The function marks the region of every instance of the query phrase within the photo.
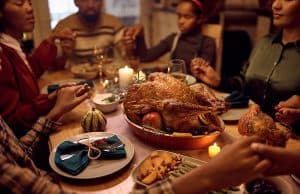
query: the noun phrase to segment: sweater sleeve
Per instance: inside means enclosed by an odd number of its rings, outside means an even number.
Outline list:
[[[40,148],[40,143],[47,140],[50,132],[53,131],[57,130],[57,128],[61,125],[60,123],[51,121],[44,117],[40,117],[37,121],[33,126],[31,130],[22,137],[20,139],[21,143],[22,141],[23,148],[30,157],[31,157],[37,153],[39,146]]]
[[[140,58],[142,62],[147,62],[152,61],[157,59],[166,53],[171,50],[172,45],[175,35],[175,33],[173,33],[162,40],[155,46],[151,48],[145,50],[141,49],[139,49],[139,43],[137,44],[138,46],[137,51],[139,54]],[[138,40],[138,42],[140,41],[142,40]],[[141,51],[143,52],[138,52]]]
[[[54,105],[55,104],[55,100],[50,100],[47,95],[40,95],[30,104],[20,104],[17,102],[16,106],[13,106],[14,102],[10,103],[10,106],[7,106],[7,110],[11,109],[7,115],[3,115],[5,119],[9,125],[14,131],[17,137],[20,137],[26,134],[28,131],[40,116],[45,115],[49,112]]]
[[[55,64],[55,60],[57,55],[57,49],[55,45],[48,42],[49,41],[44,40],[34,52],[31,56],[28,57],[29,64],[30,64],[37,78],[39,78],[44,72],[46,70],[51,66],[52,66]]]
[[[203,42],[199,51],[198,50],[198,55],[204,59],[215,69],[216,57],[216,44],[214,39],[204,36]]]

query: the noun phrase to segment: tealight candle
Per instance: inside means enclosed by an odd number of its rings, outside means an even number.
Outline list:
[[[216,156],[221,150],[221,149],[215,142],[213,145],[209,146],[208,150],[208,154],[210,158],[212,158]]]
[[[133,77],[133,73],[134,73],[133,69],[128,67],[128,66],[123,67],[125,68],[120,68],[119,71],[119,85],[121,89],[125,89],[131,84]]]

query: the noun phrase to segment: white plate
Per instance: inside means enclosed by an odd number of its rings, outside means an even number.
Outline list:
[[[51,83],[42,88],[41,91],[42,94],[48,94],[48,85],[60,84],[73,83],[77,83],[82,81],[86,81],[86,79],[68,79],[66,80],[62,80],[54,82]]]
[[[225,121],[238,121],[247,111],[248,113],[249,107],[244,107],[246,108],[232,108],[230,109],[226,112],[220,115],[221,119]],[[221,93],[217,92],[216,94],[215,92],[216,97],[220,99],[224,99],[231,94],[227,93]],[[250,99],[249,104],[253,103]]]
[[[134,155],[134,147],[132,143],[126,138],[122,136],[118,135],[117,135],[120,140],[125,144],[126,158],[122,159],[112,160],[91,160],[87,167],[80,173],[77,175],[72,175],[65,172],[56,166],[54,159],[57,147],[54,148],[50,154],[49,158],[49,162],[52,169],[57,173],[65,177],[76,179],[86,179],[97,178],[112,174],[120,170],[126,166],[132,159]],[[89,137],[92,138],[103,138],[111,136],[117,134],[114,134],[106,132],[92,132],[88,133],[80,134],[66,140],[71,141],[76,141],[85,138]]]
[[[186,81],[187,85],[191,85],[196,83],[197,80],[196,79],[194,76],[186,74]]]
[[[230,109],[226,112],[220,115],[220,117],[223,119],[221,120],[228,121],[238,121],[242,116],[243,115],[247,112],[248,112],[249,108],[234,108]]]

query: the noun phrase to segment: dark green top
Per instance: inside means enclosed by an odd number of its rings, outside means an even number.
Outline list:
[[[231,77],[233,78],[222,79],[222,83],[221,87],[228,90],[237,89],[243,90],[245,94],[250,96],[250,98],[262,107],[263,111],[271,115],[275,113],[274,108],[280,101],[286,100],[293,95],[300,95],[300,40],[283,45],[281,41],[282,35],[282,31],[265,37],[260,41],[252,52],[248,63],[239,76]]]

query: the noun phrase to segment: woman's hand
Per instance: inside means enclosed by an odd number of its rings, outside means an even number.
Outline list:
[[[57,92],[57,97],[55,106],[51,110],[46,117],[51,120],[57,121],[62,115],[70,111],[75,107],[85,100],[89,98],[91,95],[90,87],[86,84],[82,85],[79,85],[66,87],[60,88]]]
[[[219,75],[209,64],[209,63],[202,58],[194,58],[191,62],[191,71],[194,76],[198,79],[202,81],[210,86],[214,87],[218,87],[220,85],[221,79]]]
[[[298,121],[299,121],[300,117],[300,96],[296,95],[292,96],[292,97],[285,101],[281,101],[275,108],[277,111],[277,113],[275,115],[276,119],[288,125],[292,125]]]
[[[56,42],[54,41],[58,41],[59,44],[63,51],[64,55],[68,57],[72,55],[75,46],[75,42],[76,34],[69,28],[65,28],[61,30],[57,30],[53,31],[48,39],[49,42],[53,44]]]
[[[295,174],[300,174],[300,168],[299,164],[300,160],[300,150],[289,150],[284,148],[278,147],[271,147],[273,146],[258,143],[255,143],[251,144],[251,149],[257,153],[261,155],[261,157],[268,158],[266,159],[270,160],[272,165],[264,172],[265,175],[270,176],[274,176],[288,174],[294,173]]]

